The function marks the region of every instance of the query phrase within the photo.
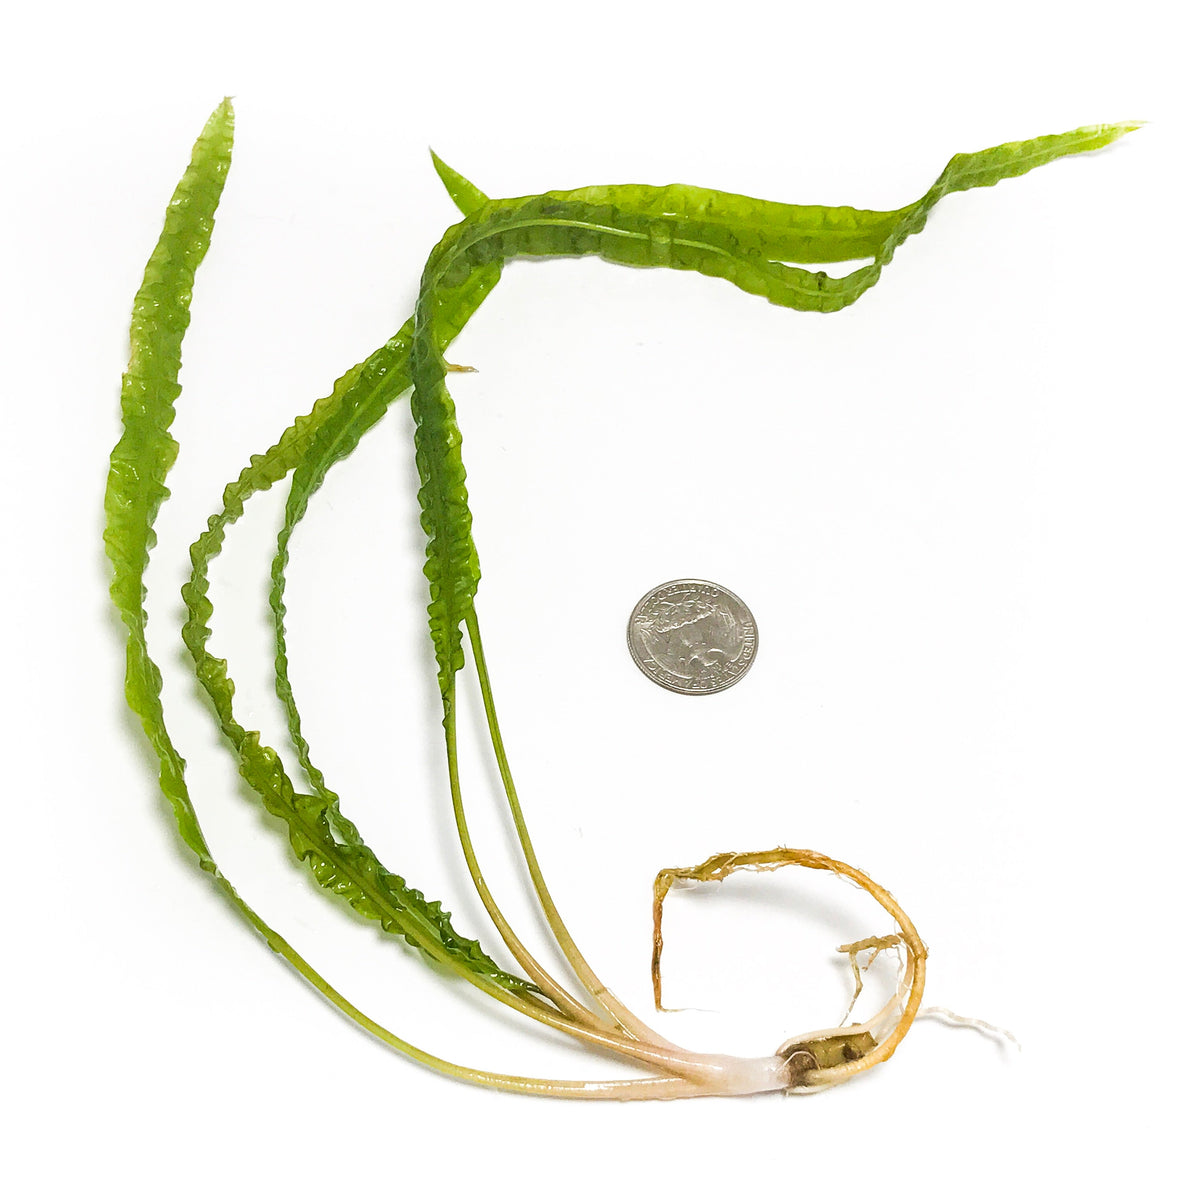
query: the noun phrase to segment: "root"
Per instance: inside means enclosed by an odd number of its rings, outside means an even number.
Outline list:
[[[901,945],[901,938],[895,934],[884,937],[869,937],[837,947],[839,953],[847,953],[855,981],[855,990],[842,1020],[842,1025],[847,1021],[862,991],[863,985],[863,974],[870,969],[879,953],[886,949]],[[858,955],[865,950],[871,950],[870,955],[865,965],[860,968]]]
[[[1007,1042],[1019,1051],[1023,1050],[1021,1043],[1011,1031],[978,1018],[966,1017],[941,1006],[925,1006],[918,1011],[916,1019],[934,1019],[950,1025],[969,1028],[1001,1041]]]
[[[666,868],[658,873],[654,884],[651,974],[656,1010],[661,1011],[662,906],[672,885],[679,881],[720,882],[738,870],[769,871],[793,865],[840,874],[868,892],[895,921],[900,932],[878,937],[868,937],[838,948],[849,956],[857,986],[844,1022],[862,990],[862,971],[869,968],[880,951],[900,947],[905,962],[893,997],[874,1016],[864,1023],[819,1031],[788,1040],[777,1052],[787,1066],[788,1090],[812,1090],[837,1084],[888,1059],[908,1032],[919,1011],[924,988],[927,951],[912,922],[889,893],[856,868],[813,851],[780,847],[770,851],[717,854],[692,868]],[[858,955],[866,950],[871,952],[865,967],[860,967]]]

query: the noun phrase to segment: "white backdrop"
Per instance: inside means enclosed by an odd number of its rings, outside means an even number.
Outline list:
[[[1194,99],[1174,4],[881,6],[458,5],[452,12],[346,2],[319,14],[220,0],[198,9],[117,1],[104,6],[48,5],[9,20],[0,76],[5,114],[3,329],[8,658],[5,728],[10,763],[4,1089],[18,1104],[6,1166],[21,1195],[231,1196],[554,1188],[579,1195],[880,1189],[909,1196],[1151,1192],[1183,1163],[1184,1063],[1194,920],[1197,680]],[[215,855],[246,897],[356,1003],[407,1039],[456,1061],[521,1074],[612,1077],[623,1071],[490,1010],[320,894],[240,787],[181,659],[177,632],[186,548],[242,465],[410,314],[423,259],[455,215],[428,162],[428,146],[496,197],[597,183],[682,181],[781,200],[892,208],[920,197],[953,153],[1101,121],[1150,119],[1115,147],[945,201],[858,305],[832,317],[778,310],[711,279],[583,261],[514,263],[449,356],[479,371],[454,377],[483,573],[479,607],[501,716],[534,839],[566,921],[610,987],[649,1017],[649,890],[655,871],[722,851],[804,845],[860,865],[898,896],[931,947],[928,1001],[1011,1029],[1022,1045],[924,1020],[880,1071],[818,1097],[592,1106],[487,1093],[436,1076],[390,1053],[342,1019],[260,944],[181,849],[120,690],[122,643],[107,601],[100,509],[133,293],[194,136],[223,94],[236,97],[238,138],[211,252],[198,277],[176,426],[181,448],[149,583],[153,646],[166,675],[165,703]],[[409,414],[402,400],[320,493],[295,540],[288,611],[296,687],[317,759],[375,851],[500,955],[455,854],[424,616]],[[851,981],[833,946],[887,928],[850,887],[784,874],[671,897],[661,1030],[689,1046],[754,1054],[842,1017]],[[628,610],[649,587],[678,576],[714,578],[743,596],[760,622],[759,660],[731,691],[699,700],[659,691],[636,671],[623,645]],[[283,492],[255,502],[215,569],[215,652],[229,656],[245,723],[284,746],[271,689],[264,584]],[[468,800],[489,879],[536,946],[537,931],[470,706],[464,714]]]

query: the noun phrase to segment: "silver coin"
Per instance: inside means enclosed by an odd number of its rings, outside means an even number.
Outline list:
[[[720,585],[705,580],[683,579],[665,583],[647,593],[635,606],[628,622],[627,639],[630,654],[643,673],[658,685],[681,694],[706,695],[725,690],[742,678],[753,662],[758,646],[758,630],[751,612],[740,598]]]

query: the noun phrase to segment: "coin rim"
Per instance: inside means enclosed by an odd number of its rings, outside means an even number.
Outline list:
[[[643,676],[659,687],[679,695],[694,696],[716,695],[730,688],[742,680],[752,667],[758,652],[761,636],[756,619],[749,605],[736,593],[724,585],[712,580],[689,577],[667,580],[650,589],[634,605],[627,620],[626,631],[627,648],[631,658]],[[679,686],[659,679],[649,671],[635,650],[633,640],[633,625],[634,619],[642,605],[662,590],[680,585],[697,584],[716,588],[742,607],[748,617],[754,633],[754,643],[749,659],[742,670],[730,680],[717,686],[703,690]]]

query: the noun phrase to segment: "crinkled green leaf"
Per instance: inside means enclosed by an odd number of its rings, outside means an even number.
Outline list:
[[[332,465],[349,455],[387,409],[383,400],[374,403],[342,407],[341,412],[325,422],[297,459],[271,571],[270,605],[274,621],[276,653],[275,662],[276,691],[285,711],[286,722],[299,759],[314,792],[329,804],[331,821],[343,822],[336,795],[328,788],[323,774],[312,761],[290,679],[286,639],[284,592],[291,537]],[[499,279],[501,267],[491,264],[472,273],[464,284],[445,293],[440,311],[439,344],[444,348],[453,340]],[[431,152],[436,169],[451,197],[464,215],[488,200],[485,194]],[[337,825],[343,837],[353,838],[346,826]],[[406,363],[402,392],[410,385]],[[411,322],[404,327],[411,335]]]
[[[145,574],[154,540],[153,525],[160,506],[169,494],[165,481],[179,448],[170,433],[179,386],[180,350],[189,319],[194,274],[209,246],[214,217],[230,163],[234,115],[228,98],[214,111],[196,143],[190,163],[171,200],[160,237],[151,256],[135,301],[130,335],[131,353],[121,392],[122,433],[112,453],[105,497],[105,546],[114,571],[109,592],[127,630],[125,694],[159,761],[159,784],[169,802],[181,836],[230,901],[276,952],[284,956],[315,986],[352,1017],[356,1012],[303,958],[244,901],[218,867],[209,850],[185,781],[185,763],[168,734],[161,702],[161,672],[151,657],[146,639]],[[422,1054],[394,1038],[396,1048]]]
[[[159,760],[161,788],[171,804],[181,834],[207,872],[218,874],[199,826],[184,779],[185,764],[168,735],[161,705],[161,675],[150,655],[146,639],[145,573],[154,542],[153,525],[162,502],[169,494],[164,482],[179,448],[169,432],[180,387],[178,381],[182,341],[190,318],[190,303],[195,272],[208,249],[215,214],[230,163],[233,129],[233,110],[227,99],[214,111],[196,143],[189,166],[171,198],[160,237],[149,260],[134,305],[130,336],[131,352],[121,391],[123,432],[112,452],[105,501],[105,544],[113,569],[110,595],[128,631],[125,693]]]
[[[673,184],[666,189],[632,185],[587,188],[482,204],[448,232],[426,263],[419,294],[412,352],[413,396],[421,519],[428,539],[425,569],[430,591],[429,617],[444,704],[448,707],[453,677],[463,664],[461,625],[473,602],[479,578],[479,561],[473,541],[459,426],[445,380],[446,368],[436,334],[443,293],[459,284],[466,273],[517,256],[599,256],[625,265],[685,269],[728,280],[744,291],[797,310],[834,312],[852,303],[876,282],[902,241],[922,229],[935,203],[951,192],[995,184],[1064,156],[1103,147],[1137,126],[1126,124],[1091,127],[955,156],[926,195],[914,204],[890,213],[815,206],[791,207]],[[839,278],[794,263],[840,261],[870,254],[872,263]]]
[[[319,882],[389,933],[397,934],[438,961],[456,963],[511,991],[530,992],[534,985],[502,970],[475,942],[454,930],[449,913],[383,866],[339,808],[336,797],[321,785],[317,797],[297,792],[274,749],[262,743],[259,733],[247,730],[234,718],[234,687],[225,662],[208,652],[212,606],[209,596],[208,564],[220,551],[227,529],[243,514],[246,501],[257,492],[268,489],[304,461],[308,452],[337,457],[339,432],[373,424],[408,385],[408,325],[387,344],[340,379],[329,396],[318,402],[309,414],[298,419],[266,453],[254,456],[237,480],[225,489],[222,511],[210,518],[206,532],[191,546],[192,574],[182,592],[188,613],[183,639],[192,655],[198,678],[214,704],[221,728],[234,749],[241,774],[260,797],[267,810],[287,824],[292,850],[312,869]]]

